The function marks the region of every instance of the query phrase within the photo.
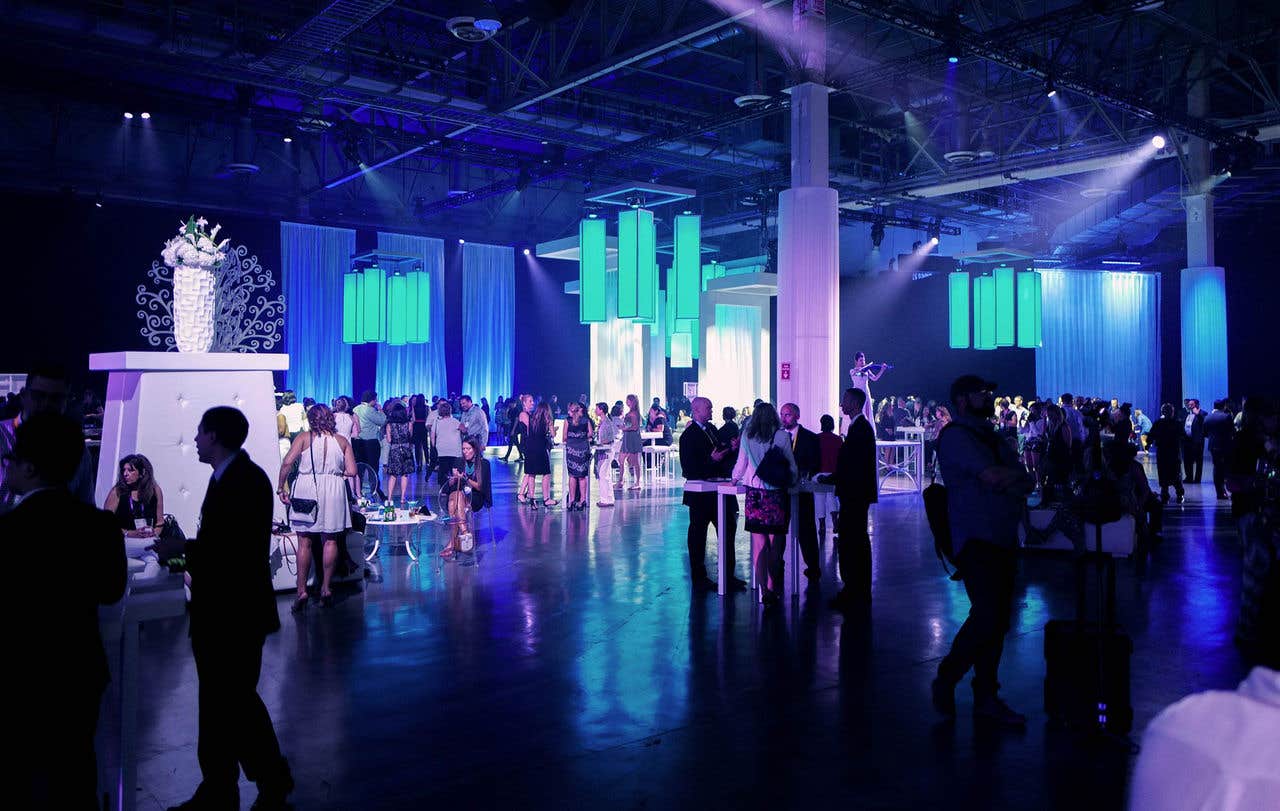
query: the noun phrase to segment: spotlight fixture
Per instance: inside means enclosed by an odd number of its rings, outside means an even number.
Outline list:
[[[530,253],[530,249],[526,247],[527,248],[524,248],[522,252],[524,256],[529,256],[531,252]]]
[[[940,240],[938,236],[930,237],[929,241],[931,245],[935,245],[939,244]]]
[[[460,238],[458,239],[458,243],[459,245],[463,245],[466,243],[466,239]]]
[[[127,111],[123,113],[123,117],[127,120],[132,120],[134,117],[134,113]]]
[[[95,198],[94,202],[94,206],[99,209],[103,208],[104,202],[100,192]]]
[[[940,242],[941,228],[942,224],[940,219],[929,226],[927,233],[929,238],[929,243],[936,246]]]
[[[948,63],[953,64],[957,64],[959,61],[959,57],[954,55],[948,56]]]
[[[140,115],[141,120],[150,120],[151,116],[152,115],[148,112],[143,111]]]
[[[294,141],[293,140],[292,138],[288,136],[284,136],[282,140],[284,141],[282,142],[286,144],[290,144]]]
[[[1163,149],[1167,144],[1165,137],[1161,135],[1156,135],[1152,137],[1151,142],[1152,146],[1157,149]]]
[[[1045,93],[1046,97],[1051,98],[1055,97],[1057,93],[1056,88],[1051,77],[1045,79]]]

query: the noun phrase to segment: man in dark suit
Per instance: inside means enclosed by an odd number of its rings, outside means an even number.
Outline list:
[[[826,477],[824,481],[835,485],[837,496],[840,502],[838,549],[840,575],[844,587],[829,604],[834,610],[845,611],[870,604],[871,598],[871,547],[867,527],[869,507],[878,500],[875,433],[862,412],[867,397],[861,389],[850,388],[843,393],[841,410],[851,422],[846,438],[840,450],[835,473]]]
[[[1187,401],[1187,413],[1184,419],[1183,462],[1186,483],[1200,483],[1202,472],[1205,443],[1204,423],[1206,416],[1200,407],[1200,402],[1194,398]]]
[[[731,446],[721,441],[715,427],[711,424],[712,402],[704,397],[695,397],[691,403],[691,422],[682,433],[679,442],[679,455],[682,472],[686,479],[703,480],[722,478],[727,474],[724,462],[735,453]],[[689,507],[690,521],[687,538],[692,584],[696,591],[717,592],[717,583],[707,576],[705,560],[707,527],[717,523],[717,492],[698,493],[684,492],[683,503]],[[746,582],[731,575],[735,564],[734,547],[738,510],[737,499],[729,499],[726,504],[726,528],[716,527],[719,543],[724,545],[727,570],[731,573],[728,586],[735,590],[745,590]]]
[[[1214,402],[1214,410],[1206,416],[1202,425],[1202,432],[1207,440],[1208,448],[1213,465],[1213,480],[1218,500],[1229,498],[1225,484],[1231,461],[1235,430],[1234,417],[1227,411],[1227,400],[1221,399]]]
[[[0,539],[12,550],[55,532],[59,545],[55,553],[66,563],[57,572],[57,595],[50,595],[47,581],[25,576],[12,578],[7,589],[16,613],[12,613],[5,642],[16,655],[9,668],[17,678],[15,700],[9,703],[14,716],[6,720],[17,745],[9,757],[18,781],[14,808],[99,808],[98,773],[94,742],[102,694],[109,680],[108,664],[99,631],[98,606],[120,601],[126,587],[126,566],[123,536],[111,514],[83,503],[68,488],[81,463],[84,450],[82,431],[73,419],[54,413],[36,413],[19,423],[3,459],[9,488],[18,500],[12,510],[0,518]]]
[[[293,782],[287,761],[282,756],[269,714],[257,691],[265,637],[281,627],[269,567],[274,494],[270,479],[241,448],[248,434],[248,422],[242,413],[231,407],[215,407],[204,413],[194,440],[200,460],[214,469],[201,511],[197,537],[186,546],[187,567],[191,580],[190,635],[200,684],[198,757],[203,780],[192,798],[176,808],[185,811],[239,807],[238,781],[241,765],[248,779],[258,784],[259,794],[252,808],[261,810],[286,808]]]
[[[816,475],[820,466],[820,450],[817,434],[799,424],[800,412],[795,403],[785,403],[779,411],[782,428],[790,434],[793,453],[801,479]],[[820,553],[818,542],[814,493],[801,491],[798,495],[798,543],[806,567],[804,574],[812,582],[818,582],[821,576]]]

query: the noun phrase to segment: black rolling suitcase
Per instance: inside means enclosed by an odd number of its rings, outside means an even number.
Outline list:
[[[1045,648],[1046,670],[1044,693],[1045,710],[1050,719],[1071,728],[1125,735],[1131,730],[1133,718],[1130,690],[1130,661],[1133,650],[1132,640],[1115,621],[1115,563],[1110,555],[1095,550],[1077,560],[1077,617],[1073,620],[1052,620],[1045,626]],[[1097,563],[1099,599],[1099,617],[1095,620],[1086,620],[1085,598],[1089,561]],[[1097,528],[1097,549],[1101,551],[1101,530]]]

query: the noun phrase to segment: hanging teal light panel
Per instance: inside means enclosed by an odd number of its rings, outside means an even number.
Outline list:
[[[580,221],[579,238],[579,289],[580,323],[603,323],[607,317],[606,225],[604,219],[588,218]]]
[[[648,287],[652,282],[650,275],[655,262],[656,238],[653,212],[645,209],[624,209],[618,216],[618,283],[617,314],[619,318],[633,319],[641,314],[640,305],[642,297],[648,303]],[[652,313],[652,305],[646,311]]]
[[[407,274],[407,315],[408,323],[406,333],[406,342],[418,344],[429,342],[430,312],[430,275],[418,267]]]
[[[362,343],[363,308],[362,295],[362,275],[354,270],[343,275],[343,316],[342,339],[344,343],[351,344]]]
[[[1043,346],[1042,331],[1042,291],[1040,274],[1034,271],[1017,273],[1017,298],[1018,302],[1017,325],[1017,346],[1024,348],[1037,348]]]
[[[676,319],[700,319],[700,297],[702,282],[700,231],[701,215],[683,214],[676,216],[674,222],[674,255],[673,268],[675,280],[673,285],[669,275],[668,294],[669,303],[674,298]]]
[[[381,342],[386,340],[386,277],[381,268],[375,264],[361,271],[361,293],[362,311],[361,336],[362,342]]]
[[[974,348],[981,350],[995,350],[996,346],[996,280],[991,276],[983,276],[974,280]]]
[[[1013,268],[1002,265],[993,270],[996,300],[995,307],[995,342],[997,347],[1012,347],[1015,342],[1015,272]]]
[[[408,343],[407,338],[409,322],[408,281],[404,274],[397,270],[387,281],[387,344],[391,346],[402,346]]]
[[[967,349],[970,345],[970,276],[965,270],[949,273],[948,282],[949,345],[953,349]]]
[[[656,325],[658,321],[659,274],[660,272],[658,266],[655,262],[647,274],[641,274],[641,287],[636,316],[633,323],[640,325]]]

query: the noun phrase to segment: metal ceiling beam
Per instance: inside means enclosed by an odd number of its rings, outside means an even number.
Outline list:
[[[1056,85],[1097,99],[1109,105],[1151,121],[1163,127],[1173,128],[1222,146],[1235,147],[1244,146],[1246,140],[1205,120],[1186,115],[1171,109],[1151,104],[1139,97],[1109,83],[1091,79],[1073,72],[1053,74],[1049,59],[1020,48],[991,42],[989,37],[954,23],[951,19],[922,10],[898,1],[885,3],[872,0],[834,0],[834,5],[858,12],[924,38],[952,44],[966,53],[1002,65],[1025,75],[1042,80],[1052,78]]]
[[[679,35],[636,49],[617,59],[611,59],[581,71],[548,89],[508,105],[491,115],[494,120],[502,118],[596,80],[667,50],[703,36],[775,6],[790,2],[790,0],[766,0],[757,8],[752,8],[708,24],[692,28]],[[477,128],[486,126],[487,122],[481,122],[460,127],[446,134],[446,138],[455,138]]]
[[[308,64],[333,48],[348,36],[366,24],[381,12],[393,4],[393,0],[334,0],[300,26],[263,59],[254,64],[255,68],[290,76],[295,74]]]

